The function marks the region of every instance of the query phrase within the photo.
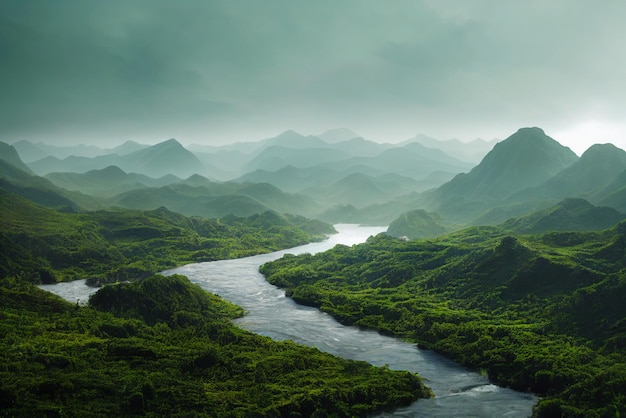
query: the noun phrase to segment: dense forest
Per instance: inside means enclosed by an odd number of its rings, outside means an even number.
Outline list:
[[[241,309],[193,285],[183,276],[152,276],[137,282],[105,286],[92,297],[89,306],[73,305],[24,281],[4,278],[0,282],[0,327],[3,337],[0,341],[0,416],[12,417],[209,416],[231,417],[364,416],[369,413],[408,404],[420,397],[428,397],[432,395],[415,374],[375,367],[363,362],[345,360],[289,341],[279,342],[243,330],[231,324],[230,319],[242,314]]]
[[[319,239],[334,230],[330,225],[296,216],[268,212],[244,218],[230,216],[220,219],[187,218],[163,208],[151,211],[116,209],[77,213],[41,207],[24,198],[0,189],[1,228],[0,261],[0,325],[1,329],[0,416],[228,416],[360,416],[405,405],[421,397],[433,396],[417,375],[343,359],[290,342],[276,342],[235,327],[229,320],[242,315],[242,309],[206,292],[182,276],[161,277],[153,272],[185,263],[245,256],[290,247]],[[88,306],[73,305],[38,288],[34,285],[83,278],[96,285],[112,282],[93,295]]]
[[[598,232],[554,232],[532,235],[516,235],[498,227],[472,227],[437,239],[408,241],[381,235],[353,247],[339,246],[325,253],[314,255],[288,256],[264,265],[261,269],[271,283],[286,288],[288,294],[299,303],[315,306],[333,315],[344,323],[369,328],[415,341],[421,346],[438,351],[461,363],[486,373],[492,381],[522,391],[531,391],[542,396],[534,412],[536,416],[616,417],[626,412],[626,308],[623,301],[626,290],[625,270],[626,264],[626,223],[619,223],[613,228]]]
[[[243,257],[295,246],[323,238],[327,234],[335,231],[331,225],[297,216],[267,212],[243,218],[230,215],[221,219],[189,218],[162,208],[149,211],[122,209],[112,209],[81,213],[66,212],[38,206],[29,200],[0,189],[0,277],[17,276],[34,283],[50,283],[87,278],[92,285],[146,277],[159,271],[186,263]]]

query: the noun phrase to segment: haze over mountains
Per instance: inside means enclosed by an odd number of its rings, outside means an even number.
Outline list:
[[[151,146],[129,141],[115,148],[101,149],[92,146],[54,147],[22,141],[2,145],[2,185],[17,193],[36,197],[36,202],[55,207],[71,207],[75,210],[117,206],[139,209],[154,209],[162,206],[189,216],[222,217],[230,214],[245,216],[270,210],[307,216],[333,222],[388,224],[397,219],[390,230],[396,236],[421,237],[434,236],[467,225],[499,225],[515,217],[525,221],[511,221],[506,225],[535,224],[544,226],[524,226],[530,232],[546,226],[550,221],[530,221],[528,215],[548,219],[545,211],[560,205],[561,213],[581,229],[598,228],[617,219],[626,211],[626,152],[610,144],[595,144],[579,157],[537,127],[520,129],[504,140],[488,142],[478,139],[468,144],[456,140],[440,141],[421,134],[400,144],[383,144],[370,141],[345,128],[331,130],[316,136],[287,131],[275,137],[256,142],[238,143],[220,147],[195,145],[185,147],[173,138]],[[603,221],[592,222],[593,216],[580,216],[596,209]],[[552,222],[557,229],[569,223],[562,220]],[[569,211],[562,208],[568,202]]]

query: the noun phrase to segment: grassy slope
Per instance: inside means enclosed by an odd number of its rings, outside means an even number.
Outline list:
[[[342,247],[314,256],[287,257],[261,267],[270,282],[287,288],[289,294],[298,302],[320,307],[345,322],[417,340],[422,345],[441,352],[464,364],[485,370],[493,381],[521,390],[530,390],[544,396],[535,411],[537,416],[608,416],[626,412],[626,308],[622,302],[626,292],[626,238],[626,222],[604,232],[551,233],[543,235],[511,236],[496,228],[471,228],[436,240],[403,242],[381,235],[353,248]]]

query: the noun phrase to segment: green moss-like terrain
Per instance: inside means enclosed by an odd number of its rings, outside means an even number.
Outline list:
[[[349,361],[291,342],[276,342],[240,329],[230,323],[229,319],[242,314],[241,309],[205,292],[182,276],[152,276],[137,282],[105,286],[93,296],[89,306],[76,306],[20,280],[0,279],[0,331],[2,335],[0,354],[0,416],[15,417],[75,416],[88,417],[132,416],[207,416],[234,417],[325,416],[352,417],[408,404],[418,398],[431,395],[417,375],[372,366],[364,362]]]
[[[146,277],[159,271],[186,263],[242,257],[300,245],[322,238],[335,230],[330,225],[300,217],[269,212],[245,218],[232,216],[222,219],[189,218],[162,208],[150,211],[115,209],[83,213],[63,212],[39,206],[22,197],[0,189],[0,277],[18,276],[33,283],[49,283],[87,278],[92,285]]]
[[[317,255],[288,256],[265,265],[261,269],[271,283],[284,287],[297,302],[318,307],[344,322],[415,340],[422,346],[436,350],[463,364],[485,371],[492,381],[523,391],[533,391],[543,397],[535,409],[535,416],[567,416],[590,417],[618,416],[626,412],[626,308],[623,302],[626,292],[626,222],[600,232],[557,232],[538,235],[513,235],[496,227],[474,227],[438,239],[405,242],[381,234],[366,243],[352,247],[338,246],[333,250]]]
[[[360,416],[401,406],[432,394],[417,375],[372,366],[366,363],[346,360],[290,342],[276,342],[235,327],[230,320],[243,314],[242,309],[202,290],[182,276],[162,277],[152,272],[187,262],[246,256],[310,242],[334,230],[331,226],[320,222],[269,212],[245,218],[231,216],[221,220],[188,218],[162,208],[152,211],[113,210],[79,213],[52,210],[0,189],[0,336],[0,416],[14,417],[207,416],[233,417]],[[93,295],[88,306],[74,305],[36,287],[35,283],[77,279],[86,278],[93,283],[128,282],[106,285]]]

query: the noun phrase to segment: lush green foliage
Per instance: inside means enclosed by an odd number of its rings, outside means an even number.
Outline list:
[[[185,217],[162,208],[151,211],[127,210],[106,210],[84,213],[65,213],[41,207],[23,198],[0,189],[0,277],[18,276],[35,283],[73,280],[79,278],[88,278],[93,284],[140,278],[184,263],[241,257],[301,245],[334,231],[333,226],[295,216],[281,215],[271,212],[244,218],[230,217],[220,220]]]
[[[218,416],[222,417],[267,416],[358,416],[410,403],[416,398],[431,395],[416,375],[372,366],[366,363],[346,360],[289,342],[279,342],[244,331],[232,325],[229,320],[242,313],[240,309],[204,291],[181,276],[153,276],[138,282],[104,286],[93,298],[90,306],[84,307],[70,304],[21,280],[0,278],[0,345],[0,407],[2,416]]]
[[[537,416],[613,416],[626,413],[626,308],[623,302],[626,292],[626,222],[610,230],[599,232],[562,232],[531,236],[512,236],[497,228],[486,227],[466,229],[435,240],[404,242],[381,234],[366,243],[352,247],[338,246],[328,252],[316,255],[290,256],[262,266],[262,271],[271,283],[287,288],[287,292],[298,302],[319,307],[344,322],[416,340],[420,345],[439,351],[462,363],[485,371],[493,381],[520,390],[530,390],[543,396],[535,411]]]

